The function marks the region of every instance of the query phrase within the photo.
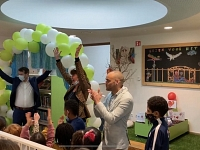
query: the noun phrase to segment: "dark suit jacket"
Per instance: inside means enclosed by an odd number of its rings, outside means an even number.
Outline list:
[[[50,71],[44,71],[46,72],[42,75],[36,78],[37,77],[29,78],[29,81],[33,89],[34,93],[34,109],[36,109],[41,106],[40,98],[40,94],[38,86],[38,84],[48,77],[48,75],[52,72]],[[10,97],[10,105],[12,109],[15,108],[16,92],[19,85],[22,81],[17,77],[11,78],[13,77],[11,77],[6,74],[0,69],[0,77],[11,84],[12,84],[12,91]]]

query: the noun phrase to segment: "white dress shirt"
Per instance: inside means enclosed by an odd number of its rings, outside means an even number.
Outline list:
[[[29,81],[25,82],[21,82],[17,88],[16,95],[15,106],[24,108],[33,107],[34,105],[34,92],[32,87]]]

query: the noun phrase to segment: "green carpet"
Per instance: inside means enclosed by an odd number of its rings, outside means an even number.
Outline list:
[[[170,142],[170,150],[200,150],[200,135],[190,134],[192,133],[188,133],[186,134],[185,134],[171,141]],[[135,141],[144,143],[146,142],[146,138],[141,137],[137,136],[135,136],[134,129],[134,127],[130,128],[128,128],[128,131],[129,139]]]

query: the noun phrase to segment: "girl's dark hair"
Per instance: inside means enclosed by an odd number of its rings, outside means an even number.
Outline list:
[[[84,131],[83,130],[79,130],[77,131],[73,134],[72,139],[71,145],[83,145],[83,139]],[[77,147],[71,146],[71,150],[78,149],[81,147]]]
[[[3,139],[0,139],[0,150],[20,150],[20,147],[14,142],[10,140],[6,139],[7,140]]]
[[[55,138],[56,143],[59,145],[71,145],[72,136],[74,132],[74,130],[71,124],[67,123],[61,123],[63,124],[59,124],[56,129]]]
[[[87,127],[84,132],[83,141],[83,145],[94,145],[94,147],[85,147],[88,148],[90,150],[96,150],[100,144],[101,142],[101,133],[97,128],[93,127]],[[87,135],[88,133],[89,135],[89,136]]]
[[[43,134],[39,132],[34,133],[31,137],[30,140],[30,141],[37,142],[35,143],[41,144],[46,146],[46,140]]]
[[[0,116],[0,131],[3,131],[6,127],[6,121],[4,117],[2,116]]]

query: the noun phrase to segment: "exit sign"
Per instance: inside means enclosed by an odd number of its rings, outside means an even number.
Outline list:
[[[141,41],[136,41],[135,44],[135,46],[141,46]]]

